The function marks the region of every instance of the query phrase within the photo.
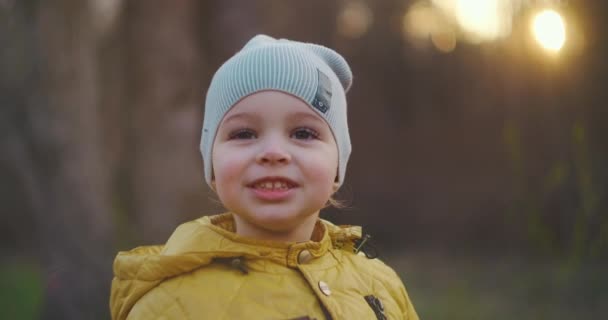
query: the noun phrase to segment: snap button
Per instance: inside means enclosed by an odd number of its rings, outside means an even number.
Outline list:
[[[302,250],[298,255],[297,259],[299,264],[305,264],[309,262],[313,259],[313,257],[309,250]]]
[[[245,266],[243,259],[240,257],[236,257],[231,260],[230,263],[232,267],[237,269],[241,271],[244,274],[248,274],[248,271],[246,267]]]
[[[318,286],[319,284],[319,290],[320,288],[321,292],[327,296],[331,295],[331,291],[328,285],[328,284],[323,281],[319,281]]]

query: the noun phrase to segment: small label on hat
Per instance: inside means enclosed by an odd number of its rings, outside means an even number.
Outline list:
[[[331,88],[331,83],[329,78],[323,73],[317,69],[318,73],[318,84],[317,89],[314,100],[313,99],[312,105],[317,109],[323,113],[325,113],[329,110],[332,93]]]

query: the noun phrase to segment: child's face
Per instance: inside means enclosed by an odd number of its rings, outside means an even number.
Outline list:
[[[237,221],[237,233],[253,237],[289,241],[302,241],[301,236],[310,237],[309,231],[316,221],[319,211],[326,203],[337,186],[335,182],[338,165],[338,155],[337,146],[328,124],[304,102],[288,94],[276,91],[263,91],[251,95],[238,102],[225,116],[219,127],[213,147],[212,159],[214,176],[213,183],[221,201],[227,209],[235,213]]]

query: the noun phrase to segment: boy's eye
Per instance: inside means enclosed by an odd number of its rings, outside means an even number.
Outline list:
[[[248,129],[243,129],[232,132],[229,136],[230,140],[235,139],[239,139],[237,140],[246,139],[254,139],[256,136],[254,132],[252,130]]]
[[[292,137],[296,139],[303,140],[318,139],[319,135],[316,131],[309,128],[298,128],[292,133]]]

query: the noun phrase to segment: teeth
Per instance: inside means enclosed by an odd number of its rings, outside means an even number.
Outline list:
[[[256,188],[270,190],[284,190],[288,189],[288,187],[287,183],[280,181],[270,182],[272,181],[268,181],[264,182],[261,182],[255,185]]]

